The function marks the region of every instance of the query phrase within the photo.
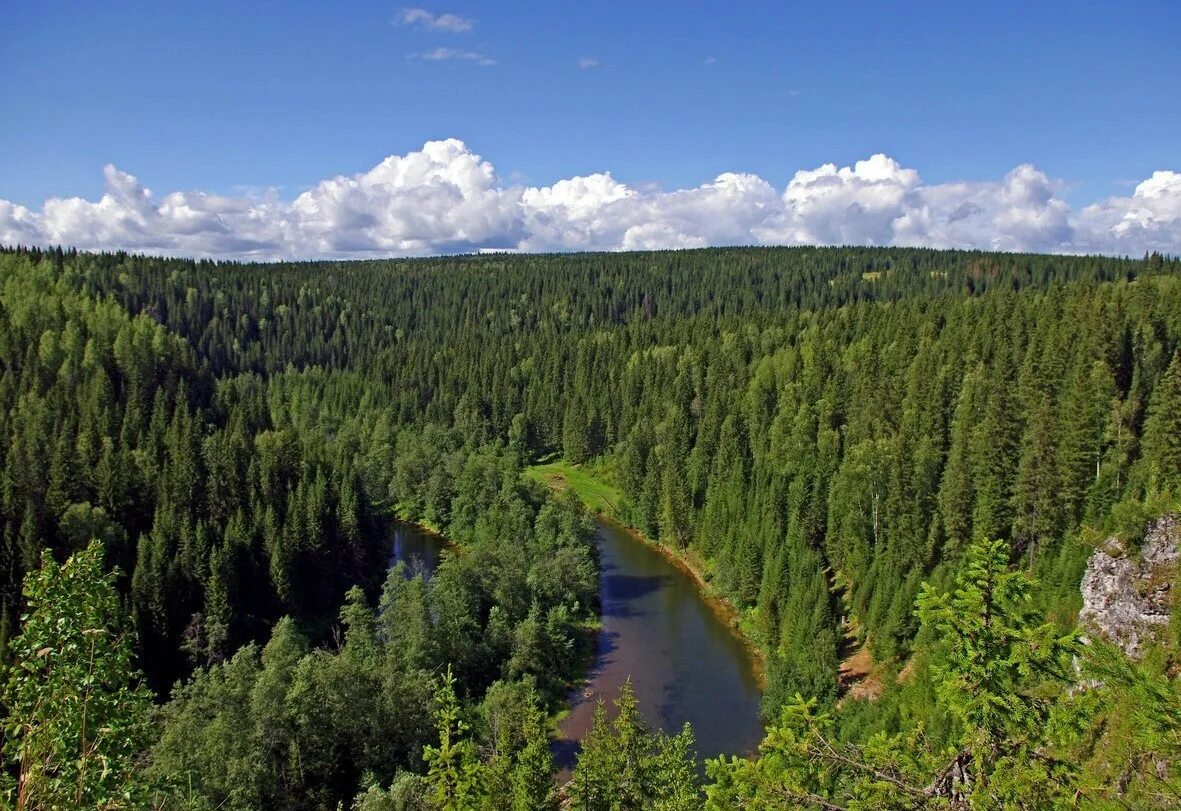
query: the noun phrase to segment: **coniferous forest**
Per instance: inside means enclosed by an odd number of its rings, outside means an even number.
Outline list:
[[[1153,253],[1141,259],[872,248],[741,248],[645,253],[518,255],[259,265],[22,248],[0,254],[0,808],[310,809],[1171,808],[1181,802],[1181,626],[1175,614],[1137,660],[1079,628],[1080,581],[1090,555],[1113,536],[1134,550],[1154,520],[1181,509],[1181,261]],[[571,773],[558,778],[549,739],[569,693],[584,674],[600,612],[595,518],[574,489],[553,490],[528,472],[555,460],[619,492],[616,517],[697,570],[765,662],[764,740],[757,753],[698,761],[692,728],[670,733],[646,725],[629,686],[598,712]],[[389,523],[396,518],[434,529],[448,540],[442,561],[430,577],[403,563],[389,568]],[[875,689],[852,688],[840,667],[856,653]]]

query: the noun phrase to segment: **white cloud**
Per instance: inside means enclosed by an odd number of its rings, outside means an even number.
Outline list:
[[[595,57],[584,56],[579,59],[577,64],[579,68],[585,70],[597,68],[601,66],[600,60]]]
[[[825,164],[813,170],[798,170],[784,191],[782,215],[759,227],[758,234],[763,241],[797,244],[861,244],[884,245],[892,242],[892,224],[899,215],[908,194],[920,184],[916,170],[902,168],[896,161],[882,154],[876,154],[866,160],[856,162],[852,168]]]
[[[520,193],[500,188],[493,166],[472,152],[458,139],[425,143],[422,150],[402,156],[390,156],[368,172],[325,180],[301,195],[290,205],[289,227],[283,236],[286,249],[294,256],[339,256],[354,253],[420,254],[449,249],[470,249],[489,241],[517,235],[516,203]]]
[[[526,236],[521,247],[529,250],[610,249],[610,234],[619,228],[612,225],[616,220],[613,214],[613,207],[637,195],[635,191],[616,181],[607,172],[593,175],[562,180],[548,187],[523,189],[520,201],[520,211]]]
[[[474,27],[474,20],[452,13],[436,14],[421,8],[402,8],[395,20],[401,25],[418,26],[433,30],[455,33],[463,33],[471,31]]]
[[[520,245],[526,250],[561,250],[584,249],[602,250],[698,247],[709,244],[748,244],[756,242],[750,224],[759,222],[779,203],[773,188],[757,176],[728,173],[697,188],[666,192],[646,192],[621,184],[606,173],[560,181],[551,187],[525,189],[520,202],[526,236]]]
[[[48,244],[48,240],[44,235],[40,227],[38,216],[25,207],[0,199],[0,244],[8,245],[21,244],[31,245],[40,244]]]
[[[1068,204],[1054,195],[1061,187],[1031,165],[1025,164],[1011,171],[999,182],[967,183],[951,183],[918,188],[910,198],[904,212],[892,225],[894,243],[945,247],[969,246],[996,250],[1017,251],[1069,252],[1078,250]]]
[[[104,194],[96,201],[54,197],[35,210],[0,199],[0,242],[215,257],[282,258],[417,255],[501,246],[530,251],[651,249],[743,244],[819,244],[908,245],[1030,251],[1141,254],[1148,250],[1181,253],[1181,172],[1159,171],[1135,187],[1132,196],[1112,197],[1075,211],[1059,196],[1063,184],[1024,164],[996,181],[925,184],[917,172],[880,153],[845,167],[829,164],[799,171],[780,189],[754,174],[724,173],[701,186],[667,191],[623,183],[605,172],[559,180],[542,187],[503,182],[492,165],[457,139],[428,142],[419,150],[389,157],[368,171],[324,180],[291,201],[272,191],[228,197],[192,191],[156,196],[133,176],[107,165]]]
[[[422,52],[409,54],[407,58],[416,59],[421,59],[429,61],[447,61],[452,60],[473,62],[482,66],[491,66],[497,64],[495,60],[482,53],[474,51],[444,47],[438,47],[431,50]]]
[[[1181,247],[1181,173],[1173,171],[1156,171],[1150,178],[1138,184],[1131,197],[1113,197],[1086,207],[1081,211],[1079,220],[1092,242],[1087,246],[1087,250],[1117,251],[1121,253],[1136,254],[1153,250],[1177,254]]]

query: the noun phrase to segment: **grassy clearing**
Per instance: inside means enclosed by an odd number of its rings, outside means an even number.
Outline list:
[[[599,471],[590,469],[561,460],[557,460],[543,464],[535,465],[525,469],[524,477],[538,481],[556,490],[572,489],[587,506],[594,512],[618,518],[622,497],[619,491],[606,480]]]

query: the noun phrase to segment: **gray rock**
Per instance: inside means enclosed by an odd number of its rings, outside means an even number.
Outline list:
[[[1174,603],[1173,586],[1181,553],[1181,517],[1167,514],[1150,525],[1139,553],[1130,552],[1115,538],[1108,539],[1104,547],[1095,551],[1089,560],[1080,588],[1084,602],[1078,620],[1088,631],[1121,647],[1130,658],[1137,659],[1142,655],[1144,646],[1169,620]]]

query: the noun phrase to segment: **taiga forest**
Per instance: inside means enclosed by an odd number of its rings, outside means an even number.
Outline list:
[[[1136,259],[898,248],[726,248],[677,251],[465,256],[260,264],[14,246],[0,256],[0,806],[15,809],[315,810],[1176,808],[1181,801],[1181,629],[1177,601],[1181,500],[1181,261],[1155,252]],[[600,584],[624,576],[599,548],[605,521],[688,574],[722,632],[742,642],[742,670],[759,681],[761,741],[721,754],[689,724],[668,729],[642,700],[638,676],[601,698],[575,752],[553,745],[572,698],[584,691],[613,612]],[[1086,620],[1101,561],[1146,573],[1112,598],[1156,599],[1151,626],[1114,631]],[[436,566],[391,555],[391,527],[414,529],[439,546]]]

